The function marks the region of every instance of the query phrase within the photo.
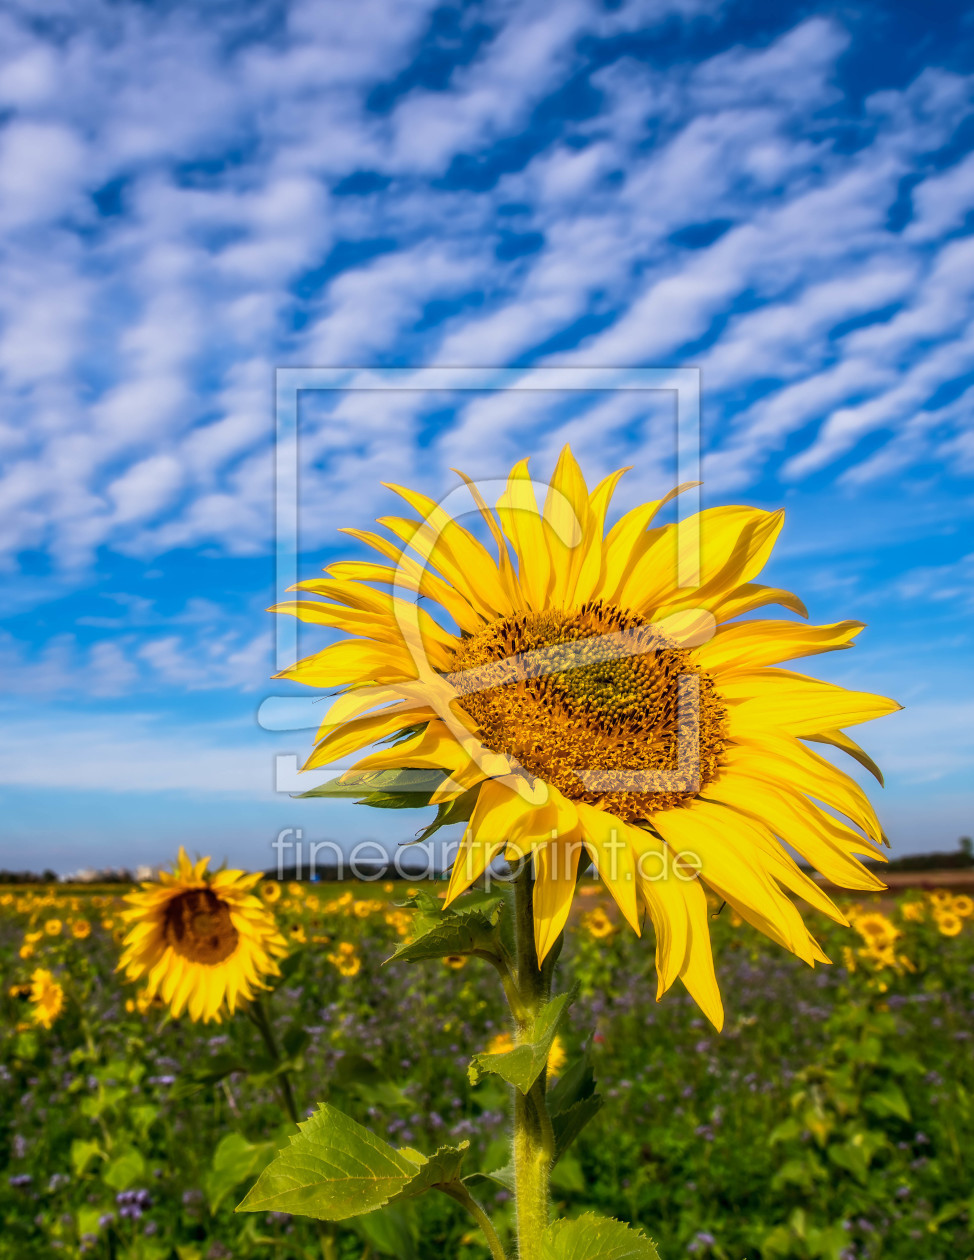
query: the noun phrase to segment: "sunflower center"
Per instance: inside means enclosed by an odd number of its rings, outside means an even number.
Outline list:
[[[641,618],[602,601],[591,601],[577,610],[517,614],[490,624],[475,635],[462,640],[456,652],[450,677],[464,709],[478,722],[486,747],[515,758],[526,771],[556,786],[569,799],[598,803],[630,822],[685,802],[715,777],[724,745],[726,712],[709,676],[696,665],[691,651],[674,643]]]
[[[232,922],[229,907],[209,888],[187,890],[171,900],[165,910],[163,930],[166,942],[180,955],[194,962],[206,965],[214,965],[225,960],[235,952],[239,936]]]

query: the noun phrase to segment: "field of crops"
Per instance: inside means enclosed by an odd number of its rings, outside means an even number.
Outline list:
[[[468,1168],[491,1172],[507,1163],[507,1094],[495,1076],[469,1085],[469,1057],[509,1036],[496,975],[477,958],[382,965],[410,929],[408,885],[271,885],[261,889],[292,945],[276,990],[263,998],[274,1045],[246,1010],[219,1025],[176,1019],[115,974],[122,932],[118,889],[0,889],[3,1027],[0,1045],[0,1258],[18,1260],[57,1256],[154,1260],[321,1256],[321,1239],[313,1221],[274,1213],[234,1214],[234,1207],[291,1131],[281,1092],[287,1080],[301,1115],[326,1098],[395,1145],[430,1151],[446,1141],[471,1140]],[[588,1208],[640,1225],[656,1240],[663,1260],[692,1254],[700,1260],[915,1260],[974,1256],[974,902],[949,892],[901,893],[897,901],[857,904],[853,932],[823,923],[823,944],[835,965],[809,970],[714,904],[713,935],[728,1024],[718,1036],[678,985],[657,1005],[652,941],[622,930],[613,907],[587,882],[574,912],[559,973],[561,987],[578,982],[578,996],[548,1064],[554,1078],[588,1054],[604,1104],[554,1171],[555,1210],[566,1216]],[[481,1260],[488,1254],[459,1207],[444,1195],[430,1194],[342,1224],[333,1243],[342,1258]],[[485,1177],[478,1192],[503,1229],[510,1226],[509,1191]]]

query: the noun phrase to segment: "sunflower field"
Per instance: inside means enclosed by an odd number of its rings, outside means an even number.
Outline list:
[[[472,1055],[502,1052],[512,1044],[503,994],[487,963],[466,954],[413,964],[386,961],[412,931],[414,903],[436,896],[437,885],[271,883],[255,888],[273,925],[278,972],[216,1020],[196,1019],[120,968],[128,911],[118,888],[20,887],[0,890],[3,1025],[0,1046],[1,1258],[89,1257],[93,1260],[218,1260],[233,1257],[313,1257],[483,1260],[489,1253],[459,1206],[443,1194],[408,1199],[335,1225],[274,1211],[235,1213],[235,1208],[295,1128],[280,1104],[285,1088],[299,1118],[325,1101],[402,1149],[470,1142],[467,1161],[503,1240],[513,1235],[512,1200],[502,1172],[509,1159],[508,1088],[494,1075],[469,1083]],[[613,902],[590,880],[582,880],[560,965],[575,1002],[548,1054],[549,1091],[570,1096],[581,1134],[551,1174],[556,1211],[567,1217],[591,1210],[647,1229],[665,1260],[686,1254],[705,1260],[960,1260],[974,1255],[974,900],[956,891],[909,892],[844,904],[853,932],[826,923],[821,942],[833,965],[806,967],[712,900],[711,930],[728,1019],[719,1036],[687,993],[673,990],[657,1004],[653,951],[628,930]]]

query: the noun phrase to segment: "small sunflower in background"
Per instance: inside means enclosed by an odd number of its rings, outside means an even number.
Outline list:
[[[256,990],[267,988],[263,977],[280,975],[276,959],[287,953],[287,946],[274,918],[252,891],[262,876],[237,870],[208,871],[209,857],[192,864],[182,847],[173,872],[160,872],[157,881],[148,881],[124,899],[129,907],[120,915],[128,926],[119,967],[131,982],[145,978],[144,992],[149,999],[159,995],[176,1017],[186,1010],[193,1021],[221,1020],[225,1008],[232,1014],[240,1002],[252,1000]]]
[[[88,938],[91,933],[91,926],[89,921],[85,919],[78,919],[71,922],[70,927],[71,933],[74,938],[78,940],[83,940]]]
[[[336,951],[326,955],[327,960],[336,968],[343,977],[350,978],[356,976],[361,969],[361,960],[353,943],[347,941],[343,941],[338,944]]]
[[[31,1014],[33,1021],[49,1029],[60,1014],[64,1005],[64,991],[50,970],[39,968],[32,973],[29,998],[32,1005]]]
[[[963,924],[962,918],[949,910],[936,915],[936,922],[938,930],[942,936],[952,937],[959,935],[962,930]]]
[[[269,904],[275,904],[280,900],[282,893],[281,886],[278,881],[271,879],[261,883],[259,891],[263,900]]]
[[[707,888],[745,920],[810,964],[828,960],[795,906],[794,896],[847,927],[847,917],[793,857],[794,852],[838,887],[874,892],[885,886],[858,858],[882,858],[883,831],[862,788],[808,744],[842,750],[883,781],[879,769],[843,728],[894,712],[897,702],[780,668],[780,662],[851,647],[863,624],[854,620],[814,627],[792,619],[736,620],[773,604],[808,617],[796,595],[757,582],[781,529],[784,514],[739,505],[710,508],[678,524],[657,525],[657,514],[688,485],[632,509],[606,530],[607,512],[622,469],[589,489],[570,449],[564,447],[540,507],[525,459],[513,469],[494,509],[464,476],[495,552],[424,494],[392,485],[414,514],[380,519],[393,538],[352,528],[342,531],[376,549],[391,565],[342,560],[327,567],[328,578],[298,583],[302,598],[272,609],[349,635],[277,675],[324,690],[345,689],[330,707],[304,770],[316,769],[380,742],[390,745],[363,757],[340,781],[370,793],[370,777],[388,771],[439,771],[443,779],[427,799],[468,824],[454,864],[446,905],[475,883],[498,855],[534,857],[533,918],[538,962],[547,956],[566,925],[584,852],[637,934],[645,908],[655,928],[659,997],[678,977],[717,1028],[724,1019],[709,937]]]
[[[612,935],[616,930],[614,924],[603,908],[597,907],[582,917],[582,925],[593,938],[600,939]]]

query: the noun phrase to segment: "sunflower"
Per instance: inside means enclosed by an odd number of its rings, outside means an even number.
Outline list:
[[[953,914],[962,918],[967,918],[974,915],[974,898],[966,894],[961,894],[954,897],[951,904],[951,910]]]
[[[361,968],[361,960],[354,946],[351,942],[344,941],[339,943],[336,952],[326,955],[327,960],[332,963],[343,977],[350,978],[358,974]]]
[[[878,949],[891,947],[899,937],[901,933],[887,916],[879,912],[864,914],[858,914],[852,921],[854,927],[868,944]]]
[[[39,968],[32,973],[31,979],[30,1000],[32,1004],[31,1016],[35,1022],[49,1029],[62,1011],[64,1003],[64,992],[62,987],[55,979],[51,971]]]
[[[851,646],[862,622],[810,626],[794,620],[734,620],[773,603],[808,617],[795,595],[756,582],[780,530],[784,515],[736,505],[709,509],[677,525],[655,525],[659,510],[685,487],[629,511],[607,531],[606,514],[621,471],[589,491],[569,448],[564,448],[540,511],[525,460],[515,466],[493,511],[472,481],[464,478],[497,554],[421,493],[391,485],[416,515],[380,520],[394,538],[355,529],[343,531],[372,547],[393,564],[344,561],[328,566],[326,578],[297,584],[304,597],[271,610],[349,634],[277,676],[341,693],[328,711],[305,769],[315,769],[383,740],[389,745],[364,757],[342,780],[368,794],[370,781],[407,787],[410,771],[441,772],[440,784],[415,800],[441,806],[440,820],[468,822],[453,868],[447,904],[477,880],[497,854],[533,856],[535,941],[539,961],[548,954],[567,922],[583,852],[637,934],[646,909],[655,929],[659,996],[679,977],[718,1027],[723,1015],[710,946],[706,887],[761,931],[811,964],[828,961],[787,894],[794,894],[845,926],[846,917],[792,856],[792,850],[836,885],[870,891],[885,887],[857,856],[881,857],[876,843],[886,841],[869,801],[858,784],[808,747],[808,741],[843,750],[883,780],[870,757],[840,729],[899,709],[895,702],[778,668],[782,661]]]
[[[597,907],[583,916],[582,924],[593,938],[600,939],[613,934],[615,930],[615,926],[602,907]]]
[[[253,999],[255,989],[266,988],[262,977],[280,974],[275,960],[288,951],[274,919],[251,890],[262,876],[236,870],[208,871],[209,857],[192,863],[181,847],[174,872],[159,872],[158,881],[150,881],[124,899],[130,907],[121,916],[129,926],[119,967],[131,981],[147,978],[143,992],[148,1001],[159,994],[177,1017],[186,1007],[192,1020],[221,1020],[224,1006],[232,1013],[239,1002]]]
[[[947,911],[936,915],[936,923],[939,931],[943,936],[952,937],[960,934],[963,926],[963,919],[951,911]]]
[[[79,919],[72,921],[70,926],[72,935],[75,939],[82,940],[87,939],[91,933],[91,926],[89,921],[85,919]]]

